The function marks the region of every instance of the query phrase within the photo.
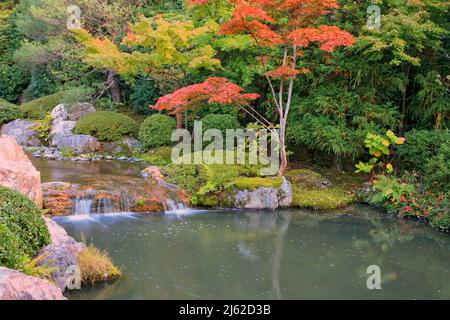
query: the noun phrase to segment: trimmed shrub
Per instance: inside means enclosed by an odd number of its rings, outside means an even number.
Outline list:
[[[24,117],[24,113],[22,111],[19,107],[7,101],[6,100],[0,99],[0,125],[14,120],[20,118]]]
[[[42,97],[28,102],[20,106],[20,108],[25,114],[27,118],[33,119],[40,120],[45,118],[46,114],[52,111],[54,107],[63,102],[64,96],[62,92],[59,92],[54,94]]]
[[[145,119],[140,128],[139,135],[139,139],[145,149],[147,149],[171,144],[171,137],[172,133],[176,128],[176,121],[171,117],[166,115],[160,114],[155,114]]]
[[[75,87],[57,92],[57,93],[45,96],[28,102],[21,105],[20,108],[25,114],[27,118],[33,119],[40,120],[44,119],[47,114],[53,110],[53,108],[62,103],[69,104],[80,102],[84,102],[88,100],[92,90],[88,88],[80,86],[81,87]]]
[[[80,118],[74,130],[75,134],[81,134],[92,135],[96,137],[101,141],[113,141],[120,140],[125,135],[135,135],[136,131],[136,122],[127,116],[119,113],[108,111],[98,111],[86,115]]]
[[[11,268],[20,269],[28,260],[32,256],[39,250],[50,242],[50,235],[40,210],[33,202],[18,192],[2,186],[0,186],[0,265],[4,265]]]
[[[221,131],[223,136],[225,142],[226,132],[227,129],[237,129],[241,127],[239,122],[235,116],[227,114],[209,114],[201,119],[203,127],[203,132],[209,129],[217,129]]]

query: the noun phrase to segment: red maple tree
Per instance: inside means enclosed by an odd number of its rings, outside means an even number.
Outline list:
[[[209,103],[228,104],[240,107],[244,107],[249,104],[250,101],[257,99],[259,95],[255,93],[243,93],[244,89],[224,78],[216,77],[210,77],[202,83],[188,86],[178,90],[172,93],[159,98],[156,104],[152,108],[160,111],[167,110],[173,113],[183,112],[189,109],[197,108],[201,106]]]
[[[281,162],[279,174],[283,174],[288,164],[285,140],[287,119],[291,105],[295,79],[301,74],[309,73],[308,69],[299,66],[303,48],[316,44],[322,51],[331,52],[341,46],[351,46],[355,41],[351,34],[337,27],[320,24],[319,20],[322,16],[330,14],[334,10],[339,8],[337,0],[228,0],[233,9],[231,19],[222,25],[219,33],[223,35],[246,34],[254,40],[254,45],[260,49],[260,55],[254,59],[263,65],[273,103],[277,110],[279,118],[279,139],[281,147]],[[205,88],[211,85],[210,78],[202,84],[182,89],[168,96],[160,98],[155,108],[173,110],[181,108],[189,108],[195,105],[195,101],[200,96],[203,101],[216,102],[226,101],[232,103],[236,100],[240,106],[245,106],[244,102],[248,102],[257,98],[255,94],[240,100],[240,95],[245,97],[241,90],[237,90],[224,78],[211,78],[215,90],[209,91]],[[191,5],[196,6],[211,5],[220,0],[190,0]],[[271,56],[263,55],[263,47],[279,47],[282,54],[278,56],[273,49]],[[262,125],[267,126],[268,121],[254,110]],[[268,59],[278,66],[272,70],[268,70]],[[235,98],[234,93],[239,94]]]

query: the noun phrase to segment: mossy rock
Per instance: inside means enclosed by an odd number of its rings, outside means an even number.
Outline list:
[[[297,185],[303,188],[324,188],[331,185],[331,183],[319,173],[316,172],[309,169],[297,169],[286,172],[285,176],[288,180]]]
[[[254,191],[260,187],[273,188],[280,188],[283,182],[282,177],[240,177],[235,180],[233,185],[238,189],[243,190]]]

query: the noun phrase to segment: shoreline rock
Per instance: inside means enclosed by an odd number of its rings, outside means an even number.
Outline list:
[[[0,184],[18,191],[26,196],[37,204],[42,209],[43,193],[42,195],[40,172],[36,170],[31,161],[13,137],[2,135],[0,138]]]
[[[49,281],[26,275],[16,270],[9,269],[4,267],[0,267],[0,300],[68,300],[63,295],[61,289],[55,286]]]

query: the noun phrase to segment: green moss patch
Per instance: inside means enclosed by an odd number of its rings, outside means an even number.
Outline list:
[[[240,177],[235,180],[234,185],[237,189],[242,190],[254,191],[255,190],[260,187],[273,188],[280,188],[283,182],[282,178],[280,177]]]
[[[296,185],[293,185],[293,202],[292,204],[294,207],[309,208],[317,210],[331,210],[344,207],[354,202],[355,197],[339,187],[328,188],[324,189],[310,189],[302,188]]]
[[[159,147],[152,150],[151,150],[147,153],[139,155],[137,157],[141,159],[155,165],[167,165],[171,163],[172,161],[171,159],[172,147]]]

